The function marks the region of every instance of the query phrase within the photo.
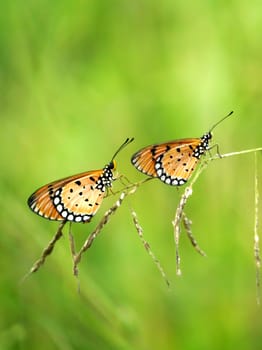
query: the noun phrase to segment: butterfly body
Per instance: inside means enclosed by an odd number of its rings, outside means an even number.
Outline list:
[[[43,217],[51,220],[81,222],[89,222],[96,213],[101,204],[106,193],[106,189],[112,186],[113,179],[113,171],[115,168],[115,162],[112,161],[102,169],[90,171],[64,178],[50,183],[40,188],[31,195],[28,200],[28,205],[34,212]]]
[[[140,171],[145,174],[152,177],[158,178],[163,182],[169,185],[176,186],[180,186],[186,183],[194,170],[202,155],[204,155],[209,148],[209,142],[212,137],[211,131],[198,138],[187,138],[149,146],[143,148],[134,154],[131,159],[132,164]]]

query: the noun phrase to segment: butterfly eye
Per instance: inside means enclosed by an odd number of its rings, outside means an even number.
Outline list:
[[[114,170],[116,169],[116,162],[117,161],[113,160],[109,163],[109,169]]]

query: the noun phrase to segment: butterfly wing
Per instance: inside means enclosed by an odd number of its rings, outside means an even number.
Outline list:
[[[156,159],[167,151],[167,144],[160,144],[158,145],[151,145],[144,148],[140,150],[132,156],[131,161],[134,166],[140,171],[145,174],[152,177],[157,177],[157,173],[155,167]]]
[[[41,216],[52,220],[56,220],[60,221],[64,220],[78,222],[88,222],[95,215],[101,204],[106,192],[104,186],[98,186],[105,170],[96,170],[75,175],[53,182],[42,187],[36,191],[29,197],[28,202],[29,207],[36,213]]]
[[[198,138],[198,142],[194,142],[189,144],[182,144],[181,146],[177,147],[170,148],[167,152],[161,155],[156,161],[155,165],[159,179],[167,184],[177,186],[183,185],[187,182],[200,159],[194,156],[194,150],[200,142]]]
[[[162,181],[170,185],[179,186],[184,184],[188,180],[194,169],[199,159],[198,153],[196,152],[199,148],[202,142],[202,138],[188,138],[156,145],[149,146],[142,149],[133,155],[131,159],[132,164],[140,171],[152,177],[157,177]]]

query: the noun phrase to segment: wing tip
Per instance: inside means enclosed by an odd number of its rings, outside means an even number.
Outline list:
[[[35,202],[36,196],[35,198],[35,193],[34,193],[27,199],[27,203],[30,208],[33,209]]]

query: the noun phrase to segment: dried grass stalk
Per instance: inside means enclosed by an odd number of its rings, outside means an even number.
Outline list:
[[[44,263],[48,255],[50,255],[52,252],[56,243],[62,236],[63,235],[62,230],[66,223],[66,221],[62,221],[64,222],[61,222],[56,233],[52,239],[48,244],[47,246],[43,251],[40,258],[34,263],[32,267],[27,274],[23,277],[22,282],[33,273],[38,271],[38,270]]]
[[[136,212],[132,209],[131,208],[131,213],[133,221],[133,222],[138,233],[138,235],[142,243],[149,255],[152,259],[157,267],[163,278],[168,286],[170,286],[170,283],[164,270],[160,262],[156,257],[151,248],[149,244],[144,238],[143,234],[143,230],[140,224],[139,224]]]
[[[260,304],[260,290],[261,284],[260,279],[261,259],[260,255],[259,238],[259,232],[258,234],[259,228],[259,194],[258,181],[257,160],[257,155],[255,152],[255,175],[254,179],[255,181],[254,185],[255,189],[255,202],[254,233],[254,253],[256,269],[256,279],[257,299],[257,304]]]

